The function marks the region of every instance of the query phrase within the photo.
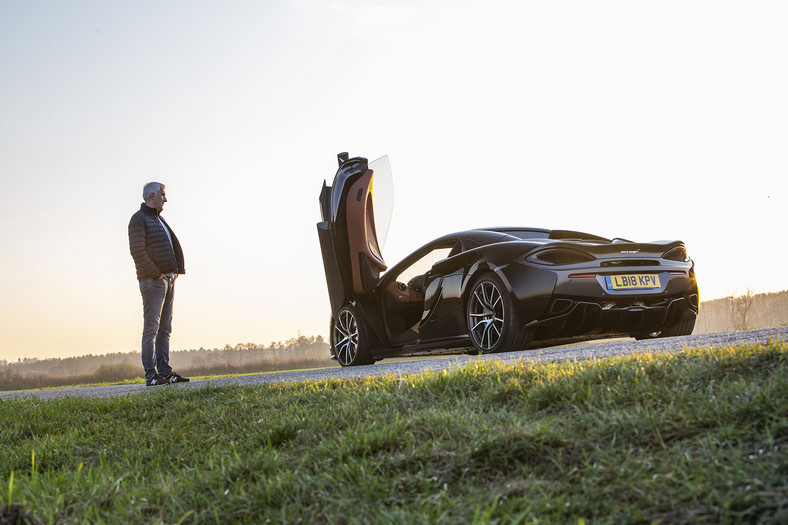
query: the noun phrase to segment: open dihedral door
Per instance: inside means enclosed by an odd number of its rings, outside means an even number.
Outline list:
[[[349,159],[347,153],[340,153],[338,157],[339,167],[331,187],[324,184],[320,196],[322,222],[317,224],[332,311],[334,315],[347,302],[354,297],[370,292],[377,284],[381,273],[387,269],[381,253],[381,246],[385,239],[385,230],[380,237],[377,225],[383,215],[385,224],[383,228],[387,230],[391,211],[376,212],[373,197],[375,193],[375,163],[379,164],[384,172],[389,171],[387,156],[369,165],[366,159],[360,157]],[[390,173],[388,173],[389,181],[383,181],[381,194],[390,188]]]

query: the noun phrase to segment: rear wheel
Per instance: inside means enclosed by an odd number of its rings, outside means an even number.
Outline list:
[[[344,367],[349,366],[372,364],[374,360],[369,351],[369,342],[366,328],[361,321],[358,314],[358,310],[355,306],[348,304],[339,311],[336,318],[332,320],[331,335],[331,344],[333,353],[340,365]]]
[[[531,339],[531,332],[521,328],[510,296],[504,284],[498,276],[492,273],[488,273],[481,276],[471,287],[472,292],[467,304],[467,313],[466,317],[469,334],[476,349],[482,353],[492,353],[519,350],[527,347]]]
[[[643,333],[633,334],[636,340],[642,340],[666,337],[691,335],[694,329],[696,320],[696,316],[689,316],[679,320],[675,323],[666,327],[661,330],[657,331]]]

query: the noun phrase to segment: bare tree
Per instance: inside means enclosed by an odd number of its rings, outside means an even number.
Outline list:
[[[748,287],[745,293],[731,297],[728,306],[731,319],[734,329],[747,329],[747,316],[754,303],[755,295],[755,291]]]

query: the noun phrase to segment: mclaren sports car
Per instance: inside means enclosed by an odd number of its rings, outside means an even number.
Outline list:
[[[331,356],[343,366],[370,364],[387,357],[446,351],[494,353],[593,339],[626,336],[639,339],[692,334],[700,302],[693,264],[682,241],[634,242],[618,238],[609,239],[583,232],[524,227],[483,228],[444,235],[421,247],[390,268],[381,255],[391,216],[393,188],[388,156],[372,162],[340,152],[339,167],[330,186],[324,180],[319,199],[322,219],[317,225],[331,307],[330,340]]]

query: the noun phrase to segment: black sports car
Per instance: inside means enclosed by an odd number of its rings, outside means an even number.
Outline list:
[[[381,253],[390,217],[391,173],[387,156],[372,162],[340,153],[338,170],[331,187],[324,182],[320,197],[322,221],[317,224],[332,311],[330,344],[332,355],[342,366],[370,364],[380,358],[462,348],[485,353],[508,351],[588,339],[627,336],[637,339],[691,334],[700,304],[693,264],[681,240],[640,243],[619,239],[611,240],[582,232],[531,228],[484,228],[445,235],[423,246],[388,270]]]

